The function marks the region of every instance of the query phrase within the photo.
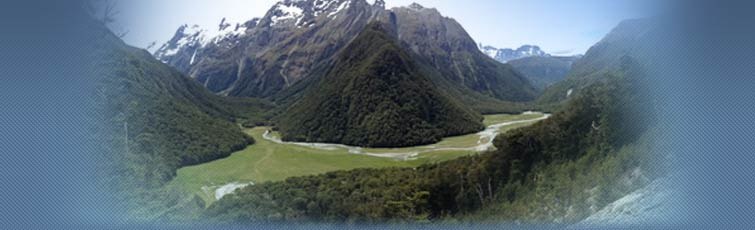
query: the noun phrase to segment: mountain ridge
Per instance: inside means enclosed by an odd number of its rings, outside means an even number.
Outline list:
[[[509,61],[523,58],[536,56],[539,57],[547,57],[552,55],[545,52],[539,46],[535,45],[523,45],[518,48],[514,49],[508,48],[498,48],[480,43],[478,46],[481,51],[492,58],[493,58],[500,62],[505,63],[509,62]]]
[[[413,46],[412,50],[417,53],[438,69],[438,73],[447,81],[454,82],[443,87],[465,88],[480,94],[478,98],[489,97],[495,100],[512,101],[529,101],[535,99],[536,91],[528,81],[505,64],[495,63],[478,50],[473,40],[455,20],[441,15],[437,10],[416,4],[410,6],[385,9],[384,2],[378,0],[371,3],[364,0],[335,0],[327,1],[315,0],[293,1],[286,0],[276,3],[264,17],[246,22],[243,27],[234,27],[235,34],[227,39],[201,39],[201,41],[213,41],[208,43],[197,42],[179,47],[177,43],[189,33],[177,33],[172,40],[154,54],[157,58],[194,78],[212,91],[222,95],[273,98],[316,73],[318,66],[329,63],[335,54],[357,35],[368,23],[377,21],[389,24],[396,24],[402,45]],[[426,26],[436,32],[433,42],[422,42],[426,37],[417,36],[422,29],[417,26]],[[424,14],[428,18],[414,18],[411,14]],[[237,28],[246,28],[240,33]],[[485,101],[490,99],[473,99]]]

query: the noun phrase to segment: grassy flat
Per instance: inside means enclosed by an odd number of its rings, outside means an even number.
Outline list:
[[[361,168],[406,167],[415,167],[424,164],[444,161],[475,153],[475,151],[461,150],[442,150],[419,153],[410,160],[399,160],[392,158],[353,154],[344,149],[329,150],[319,149],[303,146],[276,143],[265,139],[262,136],[269,127],[259,127],[245,130],[247,134],[255,138],[256,143],[226,158],[198,165],[186,167],[179,169],[176,177],[168,186],[177,186],[188,191],[195,192],[208,204],[215,201],[214,190],[223,185],[235,182],[241,183],[275,181],[283,180],[290,177],[319,174],[332,171]],[[371,153],[408,153],[424,151],[434,148],[466,148],[476,146],[480,140],[479,136],[475,134],[447,138],[438,143],[432,145],[401,148],[388,148],[384,149],[366,148],[364,150]],[[496,124],[511,121],[534,119],[543,116],[542,114],[502,115],[485,115],[485,125]],[[535,122],[527,122],[502,127],[498,129],[503,133],[507,130],[528,125]]]

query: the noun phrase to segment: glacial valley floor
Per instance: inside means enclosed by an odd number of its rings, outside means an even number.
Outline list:
[[[169,186],[197,194],[208,205],[224,195],[232,192],[238,188],[263,182],[283,180],[290,177],[321,174],[326,172],[359,168],[414,167],[424,164],[444,161],[480,152],[479,148],[490,142],[495,135],[517,128],[530,125],[540,120],[547,118],[547,114],[532,112],[516,115],[506,114],[486,115],[484,123],[487,127],[485,131],[466,135],[446,138],[439,142],[431,145],[400,148],[359,148],[347,146],[334,147],[326,144],[311,145],[283,142],[276,138],[276,133],[269,131],[270,127],[259,127],[243,130],[255,139],[256,143],[225,158],[202,164],[179,169],[176,177],[170,182]],[[496,132],[492,136],[489,132]]]

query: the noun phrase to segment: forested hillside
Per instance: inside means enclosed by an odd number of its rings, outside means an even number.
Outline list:
[[[262,111],[271,108],[272,104],[257,99],[223,98],[209,93],[204,87],[157,60],[145,51],[127,46],[117,37],[98,23],[92,23],[91,28],[94,57],[93,69],[98,75],[95,99],[100,106],[98,136],[107,141],[110,148],[102,171],[107,173],[110,187],[136,209],[149,209],[154,205],[167,204],[181,195],[162,193],[161,187],[174,177],[179,167],[201,163],[224,157],[253,143],[253,139],[244,134],[234,122],[264,120]],[[155,213],[142,213],[142,215],[152,215]]]
[[[361,146],[378,147],[399,147],[433,143],[439,141],[442,137],[469,133],[483,129],[481,116],[441,91],[419,69],[412,57],[399,46],[387,25],[380,23],[372,23],[348,46],[339,55],[333,67],[321,80],[310,87],[301,100],[296,102],[277,119],[277,123],[284,140],[337,143]]]
[[[646,47],[655,44],[653,38],[654,34],[653,27],[648,19],[634,19],[632,20],[625,20],[618,25],[598,43],[594,45],[586,52],[584,56],[575,62],[564,80],[553,85],[547,88],[537,100],[539,104],[550,104],[560,102],[568,98],[572,95],[579,94],[582,89],[592,84],[609,79],[620,74],[618,73],[627,61],[626,59],[631,59],[635,62],[642,62],[648,59],[647,57],[658,51]]]
[[[649,145],[645,136],[654,119],[650,112],[652,107],[642,84],[644,75],[637,65],[627,64],[619,76],[587,88],[551,117],[530,127],[519,129],[498,137],[495,141],[496,151],[416,168],[368,169],[335,172],[314,176],[291,178],[283,182],[265,183],[245,188],[216,202],[206,212],[204,216],[222,221],[267,221],[271,220],[349,222],[402,221],[443,221],[453,219],[494,219],[517,220],[575,221],[643,184],[654,170],[648,168],[658,164],[648,164]]]

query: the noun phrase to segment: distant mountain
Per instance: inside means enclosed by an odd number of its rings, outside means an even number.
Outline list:
[[[320,81],[310,87],[303,98],[291,106],[277,121],[284,140],[337,143],[373,147],[399,147],[433,143],[439,141],[443,136],[457,135],[478,131],[483,128],[481,116],[464,106],[441,91],[422,71],[411,55],[400,46],[395,29],[392,25],[376,22],[369,24],[363,32],[338,54],[335,63]]]
[[[625,66],[636,64],[632,63],[641,60],[648,60],[647,55],[653,52],[645,46],[652,45],[652,42],[648,42],[652,27],[649,20],[645,19],[634,19],[632,20],[625,20],[618,25],[599,42],[591,47],[585,54],[585,55],[574,63],[571,70],[564,81],[557,83],[545,90],[538,100],[539,103],[544,104],[559,102],[572,96],[584,88],[595,83],[604,81],[608,78],[623,74]]]
[[[529,45],[524,45],[516,49],[516,50],[508,48],[501,49],[490,46],[479,44],[479,48],[482,52],[500,62],[506,63],[512,60],[528,57],[547,57],[551,55],[541,50],[539,46]]]
[[[552,56],[531,56],[513,60],[508,62],[512,67],[524,76],[536,87],[541,90],[551,85],[564,79],[571,69],[572,65],[575,61],[579,60],[580,56],[570,56],[566,57]]]
[[[417,4],[387,10],[382,0],[367,1],[363,0],[285,0],[275,4],[264,17],[253,19],[243,23],[220,22],[217,29],[205,29],[186,25],[179,28],[174,37],[154,53],[155,57],[195,79],[213,92],[233,96],[248,96],[280,99],[282,95],[294,95],[307,87],[296,84],[309,84],[308,78],[322,74],[322,70],[332,64],[336,54],[354,39],[369,22],[379,21],[396,27],[401,46],[407,46],[429,69],[434,68],[431,79],[442,87],[471,104],[496,104],[495,100],[516,101],[527,101],[535,99],[536,91],[526,79],[514,71],[510,66],[495,62],[480,52],[471,38],[455,20],[444,17],[436,10],[423,7]]]

